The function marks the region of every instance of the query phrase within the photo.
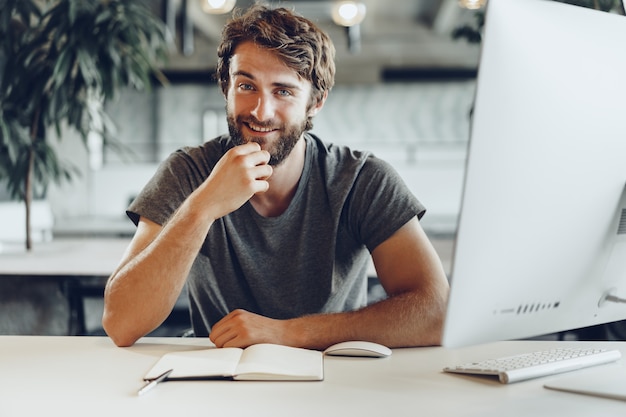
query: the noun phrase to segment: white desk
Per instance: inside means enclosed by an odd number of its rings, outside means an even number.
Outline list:
[[[441,373],[444,366],[472,360],[542,349],[557,345],[590,344],[621,349],[626,358],[626,344],[622,342],[564,342],[542,341],[506,342],[453,350],[438,347],[394,350],[393,355],[385,359],[325,357],[325,380],[321,382],[257,382],[205,381],[165,382],[140,398],[135,393],[142,385],[142,377],[162,353],[182,349],[187,350],[210,345],[208,339],[158,338],[143,338],[131,348],[116,348],[107,337],[89,337],[0,336],[0,416],[5,417],[44,415],[83,416],[248,416],[294,417],[353,416],[482,416],[625,416],[626,402],[551,391],[543,388],[543,384],[555,376],[508,385],[502,385],[492,380]],[[620,363],[606,366],[622,367]]]

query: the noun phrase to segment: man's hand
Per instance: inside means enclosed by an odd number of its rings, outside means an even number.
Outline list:
[[[273,174],[273,169],[268,163],[270,156],[268,152],[261,149],[259,144],[252,142],[231,149],[220,159],[203,185],[203,194],[208,196],[214,209],[212,210],[215,220],[239,208],[255,194],[268,191],[269,185],[267,179]]]
[[[213,326],[209,336],[210,340],[218,347],[237,347],[244,348],[251,345],[261,343],[272,343],[286,345],[291,345],[285,337],[287,333],[285,330],[286,321],[280,320],[272,319],[240,309],[236,309],[230,313]]]

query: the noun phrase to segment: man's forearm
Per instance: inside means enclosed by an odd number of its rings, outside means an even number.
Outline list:
[[[445,314],[447,290],[443,289],[437,294],[424,294],[418,291],[406,292],[389,298],[356,311],[350,312],[307,316],[293,320],[290,325],[295,343],[305,347],[323,349],[335,343],[348,340],[365,340],[380,343],[390,347],[426,346],[440,344]]]
[[[123,263],[110,278],[105,290],[105,309],[103,317],[103,326],[115,343],[121,346],[128,346],[160,325],[170,313],[183,287],[191,267],[212,222],[204,218],[198,218],[183,205],[166,225],[151,241],[132,249],[137,252],[128,255]]]

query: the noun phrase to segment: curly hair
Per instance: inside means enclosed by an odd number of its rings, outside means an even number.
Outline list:
[[[244,42],[252,41],[257,45],[272,51],[290,68],[300,75],[304,79],[311,82],[312,88],[309,106],[313,106],[323,100],[325,92],[330,91],[334,84],[335,70],[335,48],[329,36],[309,20],[297,15],[292,11],[285,8],[277,8],[273,9],[263,5],[255,4],[246,10],[238,9],[233,14],[233,18],[225,26],[222,32],[222,41],[218,48],[218,58],[216,75],[222,92],[226,96],[230,81],[229,71],[231,59],[237,46]]]

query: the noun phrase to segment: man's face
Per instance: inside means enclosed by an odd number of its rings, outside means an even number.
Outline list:
[[[285,65],[272,52],[257,46],[251,42],[245,42],[237,47],[230,63],[230,83],[227,95],[227,118],[230,134],[236,145],[255,141],[271,154],[270,165],[279,165],[288,157],[297,142],[302,136],[308,114],[313,115],[319,108],[307,109],[311,92],[311,84]]]

